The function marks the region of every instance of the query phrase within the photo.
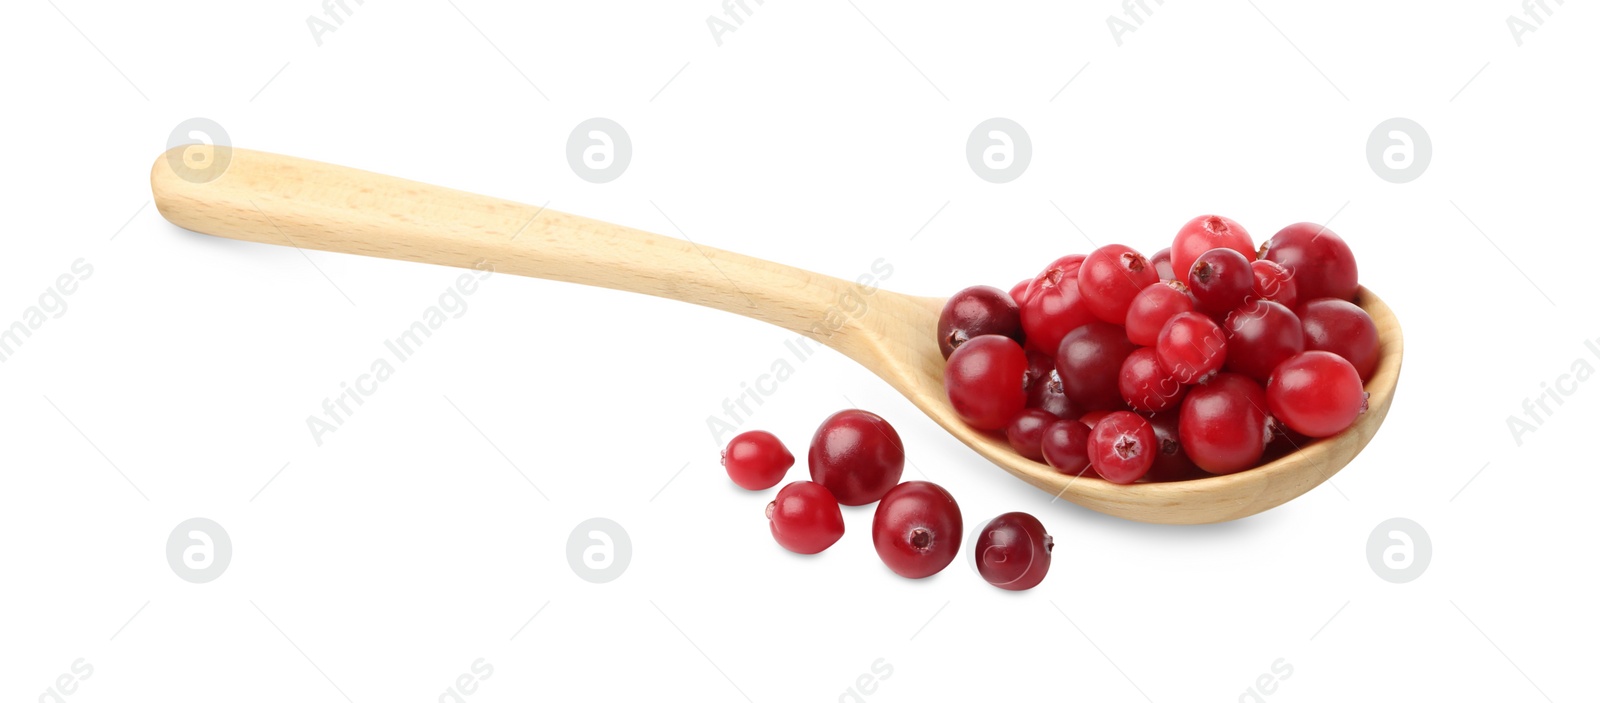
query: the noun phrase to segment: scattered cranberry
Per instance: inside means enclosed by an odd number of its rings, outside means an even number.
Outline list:
[[[1284,267],[1276,262],[1263,259],[1259,259],[1250,263],[1254,280],[1251,294],[1255,297],[1280,303],[1293,311],[1299,299],[1298,290],[1293,277]]]
[[[1054,355],[1062,338],[1073,329],[1097,320],[1082,297],[1076,277],[1060,281],[1059,285],[1049,285],[1030,290],[1027,303],[1020,310],[1028,348]]]
[[[1113,483],[1122,484],[1134,483],[1145,475],[1153,464],[1158,447],[1157,440],[1150,424],[1144,417],[1129,411],[1117,411],[1109,414],[1097,424],[1091,433],[1090,442],[1090,462],[1101,477]]]
[[[1130,341],[1142,346],[1154,346],[1157,342],[1160,330],[1177,313],[1194,311],[1194,300],[1185,284],[1170,279],[1146,287],[1136,295],[1130,305],[1125,321],[1125,331]]]
[[[1364,310],[1350,302],[1333,298],[1324,298],[1307,302],[1298,311],[1303,326],[1305,349],[1329,351],[1343,357],[1354,366],[1363,382],[1370,379],[1379,359],[1379,338],[1374,322]]]
[[[978,572],[990,584],[1003,589],[1017,591],[1032,589],[1042,581],[1048,572],[1054,541],[1039,521],[1030,514],[1019,512],[1009,512],[1001,515],[988,522],[982,529],[977,541],[975,558]]]
[[[1273,372],[1267,386],[1266,400],[1273,416],[1296,432],[1312,438],[1332,436],[1348,428],[1366,408],[1366,396],[1355,368],[1344,358],[1327,351],[1308,351],[1295,356],[1279,365]]]
[[[1186,280],[1196,260],[1207,251],[1217,248],[1231,249],[1242,254],[1250,261],[1256,258],[1254,245],[1247,231],[1235,221],[1225,217],[1214,215],[1203,215],[1188,222],[1178,232],[1171,248],[1173,270],[1181,276],[1180,281],[1193,286],[1192,281]]]
[[[1140,412],[1155,413],[1176,406],[1185,392],[1185,386],[1177,381],[1161,364],[1156,349],[1142,346],[1127,357],[1119,373],[1119,391],[1129,407]]]
[[[1181,384],[1203,383],[1222,368],[1228,353],[1226,336],[1220,327],[1207,316],[1194,312],[1185,312],[1172,317],[1163,328],[1159,336],[1156,348],[1163,367]]]
[[[813,436],[808,456],[811,479],[828,489],[841,504],[855,506],[868,504],[878,500],[899,482],[904,467],[905,455],[900,437],[889,423],[877,415],[863,410],[851,409],[836,413],[825,420]]]
[[[955,350],[947,362],[944,382],[953,410],[969,425],[984,430],[1002,429],[1025,408],[1027,397],[1025,386],[1028,362],[1025,352],[1014,340],[998,335],[985,335],[972,339]]]
[[[1247,375],[1260,382],[1265,382],[1279,363],[1303,351],[1305,339],[1300,319],[1287,308],[1276,302],[1258,299],[1243,305],[1229,314],[1226,321],[1228,337],[1226,369]]]
[[[1025,409],[1006,427],[1006,436],[1009,443],[1017,453],[1033,461],[1044,461],[1042,444],[1046,428],[1060,419],[1052,413],[1038,409]]]
[[[1156,437],[1157,449],[1153,463],[1145,477],[1145,481],[1164,482],[1186,480],[1206,476],[1189,458],[1182,446],[1179,433],[1179,407],[1173,408],[1151,416],[1149,422]]]
[[[1149,257],[1149,261],[1152,267],[1156,269],[1159,278],[1163,281],[1169,281],[1175,279],[1172,257],[1170,248],[1164,248]]]
[[[1061,473],[1071,475],[1082,475],[1089,468],[1088,443],[1090,432],[1090,426],[1078,420],[1063,419],[1049,425],[1046,429],[1041,442],[1041,451],[1047,464]]]
[[[953,497],[941,487],[927,481],[909,481],[896,486],[885,495],[875,511],[872,530],[874,547],[885,564],[898,575],[908,578],[923,578],[937,573],[953,561],[959,549],[962,535],[962,521],[959,509]]]
[[[1332,297],[1353,302],[1358,289],[1358,273],[1355,259],[1347,244],[1332,231],[1312,223],[1299,223],[1285,227],[1260,247],[1260,258],[1276,262],[1289,272],[1295,282],[1299,299],[1305,301],[1326,297]]]
[[[1102,322],[1094,322],[1075,329],[1063,338],[1056,357],[1056,363],[1067,397],[1084,409],[1119,409],[1123,402],[1118,384],[1118,377],[1125,359],[1138,347],[1128,340],[1122,327]]]
[[[777,485],[794,462],[794,457],[777,437],[766,431],[755,430],[742,433],[732,439],[722,454],[722,463],[730,478],[737,485],[748,490],[763,490]]]
[[[1214,316],[1223,315],[1244,303],[1251,293],[1254,283],[1254,277],[1250,261],[1243,255],[1231,249],[1219,248],[1207,251],[1198,258],[1190,270],[1188,277],[1190,289],[1198,309]]]
[[[1202,469],[1213,474],[1228,474],[1252,467],[1262,455],[1270,434],[1266,410],[1267,402],[1266,395],[1258,383],[1240,374],[1222,373],[1208,383],[1191,389],[1182,404],[1179,419],[1180,442],[1191,460]]]
[[[1102,321],[1121,326],[1126,319],[1129,306],[1136,295],[1146,287],[1159,281],[1156,271],[1140,253],[1124,245],[1113,244],[1099,247],[1085,259],[1078,273],[1079,290],[1092,313]]]
[[[947,300],[938,321],[938,338],[941,352],[947,360],[955,348],[974,338],[984,335],[998,335],[1010,338],[1020,344],[1024,339],[1019,307],[1006,292],[989,286],[972,286],[958,292]]]
[[[826,487],[810,481],[797,481],[784,486],[766,509],[770,530],[778,543],[790,551],[802,554],[819,553],[835,543],[844,533],[845,529],[839,504]]]

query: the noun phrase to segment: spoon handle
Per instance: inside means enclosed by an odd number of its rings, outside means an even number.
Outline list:
[[[853,284],[846,281],[678,239],[530,205],[298,158],[223,146],[193,145],[174,148],[157,159],[150,173],[155,204],[166,220],[192,231],[233,239],[468,268],[490,266],[498,272],[625,290],[702,305],[757,319],[830,343],[834,331],[825,327],[828,311]]]

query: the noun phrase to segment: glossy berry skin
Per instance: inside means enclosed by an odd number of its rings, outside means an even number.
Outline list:
[[[1026,294],[1029,286],[1034,279],[1029,278],[1018,282],[1010,289],[1009,294],[1012,299],[1019,307],[1026,302],[1027,297]]]
[[[1060,419],[1052,413],[1039,409],[1026,409],[1008,425],[1005,432],[1008,442],[1018,454],[1031,460],[1040,462],[1044,461],[1042,446],[1043,438],[1047,427]]]
[[[1025,407],[1027,398],[1025,386],[1028,362],[1025,352],[1014,340],[998,335],[986,335],[975,338],[956,349],[946,364],[944,383],[953,410],[966,423],[980,430],[996,430],[1005,428]]]
[[[957,556],[962,538],[962,520],[958,506],[952,496],[941,487],[927,481],[908,481],[897,486],[884,496],[873,516],[872,533],[874,546],[881,560],[898,575],[915,579],[930,576],[942,570]]]
[[[942,355],[948,359],[955,348],[976,337],[990,334],[1008,337],[1021,344],[1024,338],[1019,307],[1006,292],[989,286],[972,286],[956,293],[948,299],[939,317],[937,325],[937,337]]]
[[[1178,232],[1171,248],[1173,270],[1181,276],[1181,281],[1193,287],[1192,281],[1186,280],[1196,260],[1207,251],[1218,248],[1227,248],[1238,252],[1250,260],[1256,259],[1255,247],[1247,231],[1238,223],[1228,218],[1216,215],[1202,215],[1186,223]]]
[[[1366,312],[1352,303],[1334,298],[1324,298],[1307,302],[1298,311],[1303,328],[1305,349],[1329,351],[1343,357],[1353,365],[1363,382],[1370,379],[1379,359],[1379,338],[1374,322]]]
[[[1097,320],[1082,297],[1076,278],[1062,279],[1059,285],[1050,285],[1031,290],[1027,304],[1022,307],[1021,313],[1025,337],[1028,348],[1050,354],[1054,354],[1062,338],[1069,332],[1081,326]]]
[[[1120,394],[1129,407],[1140,412],[1153,413],[1177,406],[1186,391],[1186,387],[1180,383],[1161,364],[1156,350],[1151,347],[1140,347],[1127,357],[1120,371],[1118,379]]]
[[[1186,285],[1172,280],[1163,280],[1140,291],[1131,302],[1124,324],[1125,331],[1130,341],[1142,346],[1154,346],[1165,323],[1178,313],[1195,311],[1194,301]]]
[[[1002,589],[1015,591],[1028,590],[1038,585],[1048,573],[1053,549],[1053,539],[1034,516],[1020,512],[1009,512],[996,517],[984,526],[977,539],[975,557],[978,573],[990,584]]]
[[[794,462],[794,457],[777,437],[765,431],[756,430],[742,433],[733,438],[722,453],[722,463],[731,480],[737,485],[748,490],[763,490],[778,485]]]
[[[1266,395],[1268,406],[1274,417],[1294,431],[1311,438],[1327,437],[1345,431],[1366,408],[1366,396],[1355,368],[1344,358],[1327,351],[1308,351],[1295,356],[1279,365],[1268,382]]]
[[[1141,254],[1129,247],[1119,244],[1111,244],[1099,248],[1087,256],[1078,272],[1079,290],[1092,314],[1102,321],[1117,325],[1122,325],[1127,316],[1128,308],[1135,296],[1146,287],[1159,281],[1156,271]]]
[[[1189,458],[1182,446],[1179,433],[1179,408],[1175,407],[1147,418],[1156,437],[1157,449],[1154,460],[1144,480],[1154,482],[1167,482],[1199,478],[1206,475]]]
[[[1249,259],[1233,249],[1219,248],[1202,253],[1190,270],[1188,276],[1190,291],[1195,301],[1196,308],[1213,316],[1223,315],[1243,304],[1250,295],[1254,285],[1254,276]]]
[[[1030,298],[1041,290],[1060,286],[1067,281],[1076,281],[1077,273],[1086,257],[1084,254],[1069,254],[1057,259],[1046,267],[1030,281],[1024,296]]]
[[[1256,298],[1277,302],[1294,311],[1299,301],[1298,288],[1292,275],[1281,265],[1273,261],[1259,259],[1250,263],[1254,280],[1251,295]]]
[[[1152,427],[1145,418],[1133,412],[1120,411],[1110,413],[1093,428],[1089,442],[1090,462],[1101,477],[1110,482],[1118,484],[1131,484],[1144,477],[1153,464],[1159,446]]]
[[[839,504],[831,493],[822,485],[809,481],[798,481],[785,485],[766,509],[770,529],[776,541],[787,550],[802,554],[813,554],[821,552],[836,542],[844,534],[845,528]]]
[[[1088,442],[1091,428],[1079,420],[1059,420],[1047,427],[1041,441],[1041,450],[1047,464],[1061,473],[1071,475],[1082,475],[1089,469]]]
[[[1054,354],[1047,355],[1033,350],[1028,350],[1029,370],[1026,378],[1027,408],[1044,410],[1060,418],[1076,418],[1083,413],[1065,394],[1065,389],[1055,367]]]
[[[1085,413],[1078,419],[1084,424],[1092,430],[1097,424],[1101,420],[1115,410],[1097,410]]]
[[[1264,383],[1279,363],[1303,351],[1305,338],[1300,319],[1287,308],[1276,302],[1257,299],[1243,305],[1229,314],[1225,323],[1228,336],[1226,370],[1244,374],[1260,382]]]
[[[1163,367],[1179,382],[1185,384],[1202,383],[1222,368],[1227,358],[1228,347],[1225,333],[1214,321],[1202,314],[1195,312],[1177,314],[1164,326],[1158,338],[1156,348]]]
[[[1270,434],[1266,412],[1266,394],[1257,382],[1240,374],[1222,373],[1205,385],[1193,387],[1183,402],[1179,418],[1179,437],[1184,450],[1196,465],[1212,474],[1230,474],[1255,466],[1262,455]]]
[[[1175,280],[1171,251],[1170,247],[1161,249],[1153,255],[1148,258],[1151,265],[1157,272],[1159,279],[1163,281]]]
[[[1259,258],[1276,262],[1286,269],[1295,282],[1299,299],[1303,302],[1328,296],[1353,302],[1358,289],[1358,271],[1354,256],[1347,244],[1332,231],[1313,223],[1299,223],[1286,226],[1261,246]]]
[[[1118,378],[1124,361],[1137,348],[1127,337],[1122,327],[1102,322],[1095,322],[1074,330],[1064,337],[1056,356],[1056,365],[1067,396],[1084,410],[1119,409],[1123,402],[1118,383]]]
[[[904,467],[905,455],[900,437],[891,425],[881,417],[863,410],[851,409],[836,413],[825,420],[813,436],[808,456],[811,479],[826,488],[843,505],[865,505],[878,500],[899,482]]]

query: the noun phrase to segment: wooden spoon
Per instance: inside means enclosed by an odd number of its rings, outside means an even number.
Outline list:
[[[1354,458],[1374,435],[1389,409],[1402,361],[1402,332],[1390,308],[1364,288],[1356,301],[1373,317],[1380,335],[1382,358],[1368,386],[1369,408],[1350,429],[1337,436],[1310,443],[1287,457],[1241,473],[1180,482],[1118,485],[1098,479],[1067,476],[1015,454],[1005,441],[968,428],[951,410],[943,386],[944,361],[935,342],[935,324],[944,299],[862,289],[856,283],[613,224],[524,204],[297,158],[220,146],[180,146],[156,159],[151,176],[155,203],[166,220],[193,231],[234,239],[469,268],[484,263],[501,272],[643,293],[719,309],[771,323],[825,344],[873,371],[958,439],[1001,468],[1048,493],[1109,515],[1151,523],[1196,524],[1238,519],[1279,505],[1321,484]],[[865,308],[852,302],[852,295],[866,299]]]

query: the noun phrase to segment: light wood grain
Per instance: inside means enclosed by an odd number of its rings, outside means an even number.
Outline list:
[[[206,183],[184,178],[181,161],[158,157],[150,175],[157,209],[171,222],[196,232],[242,240],[461,267],[491,265],[495,271],[637,292],[706,306],[757,319],[803,334],[843,353],[881,377],[962,442],[1006,471],[1060,498],[1111,515],[1144,522],[1191,524],[1234,520],[1280,505],[1319,485],[1351,461],[1376,432],[1387,413],[1399,375],[1403,347],[1400,326],[1387,305],[1363,288],[1358,301],[1378,325],[1383,356],[1369,385],[1369,410],[1344,434],[1312,443],[1291,455],[1261,467],[1236,474],[1175,483],[1116,485],[1097,479],[1065,476],[1015,454],[1003,440],[970,429],[953,414],[943,391],[943,362],[933,336],[943,299],[858,289],[859,284],[668,237],[529,205],[286,156],[226,147],[185,147],[215,150],[210,158],[230,160],[224,175]]]

